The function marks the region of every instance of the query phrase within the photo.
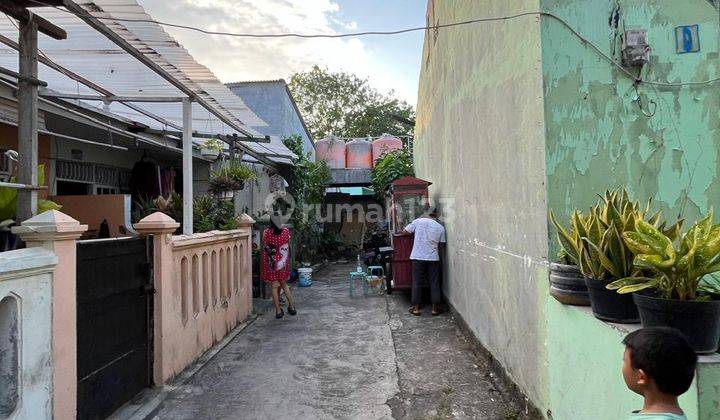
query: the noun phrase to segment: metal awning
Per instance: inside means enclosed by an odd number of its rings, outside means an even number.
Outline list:
[[[275,166],[276,162],[289,163],[294,155],[279,141],[266,145],[254,140],[265,139],[248,125],[261,126],[265,123],[205,67],[201,65],[133,0],[100,0],[75,2],[64,0],[64,7],[39,7],[29,11],[22,6],[10,12],[21,24],[9,17],[4,21],[0,16],[0,66],[20,73],[19,108],[22,117],[18,118],[19,153],[26,159],[20,171],[20,179],[27,184],[36,184],[37,136],[37,95],[44,104],[72,99],[79,105],[101,108],[107,113],[139,124],[134,128],[161,131],[182,130],[183,182],[183,232],[190,235],[193,230],[193,179],[192,174],[193,138],[196,133],[208,133],[236,146],[263,164]],[[20,191],[18,213],[26,217],[36,211],[37,191]],[[38,91],[39,79],[47,85],[48,91]],[[51,36],[38,36],[38,26],[48,27],[43,32]],[[95,123],[103,125],[102,121],[93,119]],[[106,124],[110,131],[117,128]],[[77,110],[64,109],[73,114]]]
[[[52,92],[68,95],[109,96],[151,98],[175,98],[191,96],[192,100],[193,130],[212,135],[233,135],[263,139],[262,135],[248,126],[264,126],[266,124],[204,66],[200,64],[157,23],[116,21],[112,17],[135,20],[148,20],[152,19],[135,0],[97,0],[77,2],[65,1],[68,10],[48,7],[33,8],[33,12],[67,30],[67,40],[60,41],[41,35],[38,48],[42,51],[39,78],[47,82]],[[87,105],[105,109],[115,114],[157,130],[177,130],[182,127],[182,102],[104,102],[84,100]],[[19,34],[14,21],[0,17],[0,66],[17,71],[17,50],[13,44]],[[255,142],[239,142],[238,146],[265,163],[277,163],[263,156],[276,153]]]

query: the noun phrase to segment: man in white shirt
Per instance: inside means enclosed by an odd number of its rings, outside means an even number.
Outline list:
[[[413,246],[410,258],[412,262],[412,293],[410,313],[416,316],[420,316],[421,286],[423,281],[427,278],[429,282],[431,290],[432,316],[439,315],[442,311],[439,306],[441,299],[440,272],[441,268],[438,248],[446,242],[444,227],[437,220],[437,210],[433,208],[426,212],[427,215],[416,219],[403,229],[405,234],[414,234]]]

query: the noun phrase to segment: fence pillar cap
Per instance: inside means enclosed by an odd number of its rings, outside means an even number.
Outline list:
[[[175,232],[180,225],[180,224],[169,216],[161,212],[156,212],[139,221],[139,222],[133,225],[134,229],[142,235],[148,235],[152,234],[156,235],[165,234],[171,234]]]
[[[53,240],[76,240],[88,229],[88,225],[83,225],[71,217],[57,210],[50,210],[39,214],[21,223],[21,225],[12,228],[12,232],[20,237],[23,241],[27,242]]]
[[[252,226],[255,222],[255,221],[252,217],[245,213],[242,214],[238,216],[237,216],[236,220],[239,227],[248,227]]]

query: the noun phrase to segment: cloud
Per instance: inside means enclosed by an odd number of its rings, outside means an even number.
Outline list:
[[[253,39],[203,35],[192,31],[166,27],[167,31],[179,41],[198,61],[211,69],[224,82],[286,78],[298,71],[308,70],[314,63],[335,70],[345,70],[367,77],[374,86],[383,91],[391,90],[395,85],[373,58],[365,42],[356,38],[330,39]],[[358,28],[357,22],[342,19],[339,14],[340,6],[333,0],[178,0],[170,2],[163,0],[140,0],[141,4],[155,19],[221,31],[265,34],[291,32],[304,33],[331,34]],[[414,103],[414,92],[411,88],[409,93],[397,92],[401,97]]]

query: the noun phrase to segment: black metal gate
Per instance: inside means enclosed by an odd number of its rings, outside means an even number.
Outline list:
[[[152,246],[149,238],[129,238],[102,240],[80,241],[77,247],[77,311],[78,419],[104,419],[152,382],[152,299],[153,289],[151,260]]]

